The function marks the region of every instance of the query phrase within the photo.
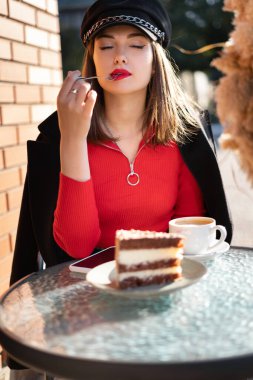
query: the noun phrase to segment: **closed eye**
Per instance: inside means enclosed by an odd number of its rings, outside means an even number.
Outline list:
[[[138,49],[142,49],[146,46],[144,45],[130,45],[130,47]],[[111,49],[114,47],[112,46],[107,45],[109,46],[104,46],[100,47],[100,50],[104,50]]]
[[[142,49],[146,46],[144,45],[131,45],[130,47],[136,48],[138,49]]]

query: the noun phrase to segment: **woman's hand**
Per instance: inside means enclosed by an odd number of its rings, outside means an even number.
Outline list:
[[[57,105],[59,122],[59,126],[61,134],[60,152],[61,166],[61,172],[66,176],[79,181],[86,181],[90,179],[90,172],[87,147],[87,137],[90,127],[92,114],[96,99],[97,93],[90,89],[90,84],[85,82],[82,80],[77,80],[80,75],[80,71],[74,71],[68,73],[57,98]],[[76,89],[76,93],[71,92]]]
[[[65,138],[78,141],[82,141],[87,138],[91,122],[91,119],[97,95],[95,91],[91,89],[90,84],[77,78],[81,75],[80,71],[69,71],[68,74],[57,97],[57,104],[59,123],[61,134],[61,138]],[[76,93],[72,92],[75,89]]]

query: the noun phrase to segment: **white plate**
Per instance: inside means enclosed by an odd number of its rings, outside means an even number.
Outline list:
[[[114,295],[135,298],[140,298],[154,296],[160,296],[183,288],[191,285],[198,281],[207,271],[206,267],[202,263],[186,258],[182,259],[182,278],[175,281],[167,284],[157,285],[153,285],[145,286],[123,290],[117,288],[115,284],[115,279],[116,275],[115,268],[115,261],[111,261],[100,265],[92,269],[86,276],[86,280],[95,287],[99,289]]]
[[[220,256],[229,250],[230,246],[227,242],[223,242],[219,248],[213,251],[211,251],[204,253],[195,255],[193,254],[189,254],[185,253],[184,255],[193,260],[203,262],[214,259]]]

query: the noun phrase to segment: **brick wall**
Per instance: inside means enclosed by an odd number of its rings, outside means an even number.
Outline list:
[[[0,0],[0,295],[8,286],[9,278],[23,187],[26,171],[26,141],[35,139],[37,135],[37,124],[56,109],[56,99],[62,80],[62,71],[57,0]]]

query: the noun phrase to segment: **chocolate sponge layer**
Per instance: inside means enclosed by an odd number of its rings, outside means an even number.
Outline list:
[[[153,285],[157,285],[169,283],[174,281],[182,277],[183,276],[179,273],[175,274],[160,275],[154,276],[143,279],[136,277],[135,278],[133,273],[133,277],[128,277],[127,279],[123,280],[118,284],[121,289],[134,288],[141,286]]]
[[[147,238],[123,240],[120,241],[120,249],[122,250],[139,249],[154,248],[156,249],[161,248],[178,247],[182,247],[182,238],[180,237],[171,237],[170,239],[166,238],[151,239]]]

